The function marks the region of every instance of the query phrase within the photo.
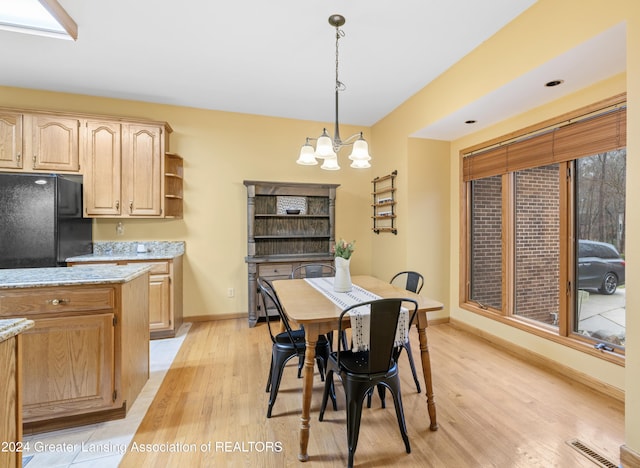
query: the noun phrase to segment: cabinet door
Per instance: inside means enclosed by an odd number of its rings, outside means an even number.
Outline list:
[[[21,467],[21,452],[16,450],[8,450],[8,444],[20,442],[22,433],[19,394],[18,379],[19,365],[17,336],[0,342],[0,382],[0,443],[5,444],[0,451],[0,467]]]
[[[114,381],[114,334],[113,313],[67,317],[36,319],[34,328],[24,332],[23,351],[23,422],[47,419],[113,407]]]
[[[22,126],[23,118],[22,114],[16,113],[4,112],[0,114],[0,168],[15,169],[20,169],[23,167],[22,148],[23,133]]]
[[[32,144],[30,156],[32,157],[32,166],[34,170],[70,171],[75,172],[80,171],[79,156],[79,129],[80,123],[78,119],[49,116],[32,115],[31,120],[31,128]]]
[[[121,213],[121,124],[117,122],[103,121],[88,121],[86,125],[86,132],[84,154],[84,162],[85,166],[84,175],[85,213],[88,216],[99,216],[103,215],[116,216]]]
[[[124,214],[128,216],[161,216],[161,206],[162,156],[164,149],[162,138],[163,129],[159,126],[130,124],[126,126],[125,137],[126,141],[123,146],[122,169]]]
[[[163,330],[171,329],[172,323],[170,304],[170,280],[169,276],[161,275],[150,275],[149,301],[150,331]]]

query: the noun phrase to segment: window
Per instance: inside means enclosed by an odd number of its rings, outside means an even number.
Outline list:
[[[491,142],[488,149],[472,149],[463,155],[463,234],[465,241],[463,252],[461,303],[468,309],[581,349],[601,348],[616,354],[624,354],[625,301],[624,296],[624,221],[626,161],[626,109],[622,95],[589,108],[577,111],[571,121],[548,122],[524,136],[507,142]]]

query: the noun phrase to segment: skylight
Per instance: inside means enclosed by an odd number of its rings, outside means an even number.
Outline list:
[[[77,25],[56,0],[16,0],[0,2],[0,29],[17,32],[71,40],[77,40]]]

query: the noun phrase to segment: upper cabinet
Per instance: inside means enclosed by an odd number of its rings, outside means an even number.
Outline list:
[[[161,187],[164,172],[162,165],[165,146],[164,136],[167,132],[160,126],[130,124],[124,127],[124,133],[122,166],[123,198],[126,204],[125,209],[127,216],[158,216],[162,214],[162,192]]]
[[[0,112],[0,168],[5,169],[21,170],[23,163],[22,145],[23,141],[23,116],[21,113],[7,112]]]
[[[84,130],[85,137],[84,156],[85,169],[84,174],[84,199],[85,215],[90,217],[99,216],[119,216],[121,212],[121,180],[122,126],[120,122],[96,120],[88,120]]]
[[[80,170],[79,134],[80,120],[72,117],[43,114],[34,114],[5,111],[0,111],[0,166],[1,170],[33,172],[46,171],[78,173]]]
[[[32,168],[36,171],[57,171],[80,172],[79,139],[80,120],[72,117],[37,115],[31,115],[26,121],[25,129],[31,138],[26,140],[25,154],[31,158]]]
[[[169,128],[164,124],[134,124],[112,121],[90,121],[86,125],[85,165],[85,215],[89,217],[163,217],[163,157]]]
[[[182,218],[183,208],[183,160],[179,155],[168,153],[171,128],[166,122],[127,118],[4,108],[0,108],[0,171],[79,173],[83,175],[85,217],[121,218],[125,217],[148,218]]]

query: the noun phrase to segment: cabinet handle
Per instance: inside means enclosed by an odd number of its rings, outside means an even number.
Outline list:
[[[133,209],[133,201],[131,200],[130,199],[129,206],[130,213],[132,213]]]
[[[64,305],[69,303],[70,302],[69,299],[50,299],[52,300],[48,300],[47,303],[55,306],[60,305]]]
[[[37,155],[34,154],[33,157],[33,164],[35,167],[37,160]]]
[[[115,205],[116,210],[119,210],[120,206],[119,200],[116,200]]]
[[[19,167],[20,165],[21,158],[21,154],[19,152],[16,156],[16,166]]]

